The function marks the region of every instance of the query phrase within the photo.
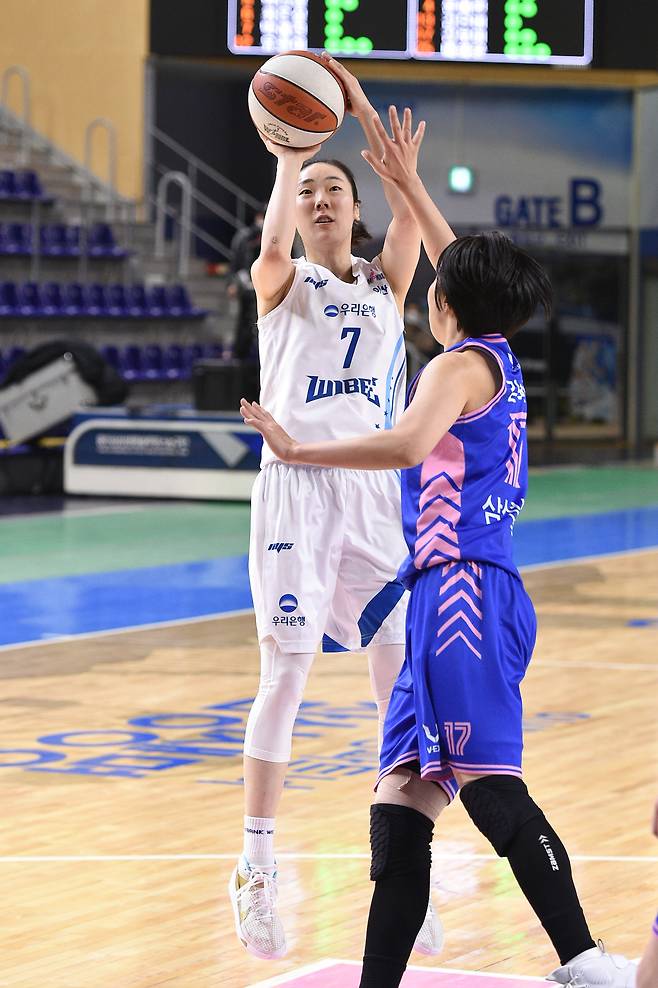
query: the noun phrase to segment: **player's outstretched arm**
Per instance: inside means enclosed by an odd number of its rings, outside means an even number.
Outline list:
[[[392,183],[383,181],[383,189],[393,217],[388,229],[381,257],[382,267],[401,310],[418,263],[420,252],[420,231],[414,215],[403,194]],[[380,158],[384,151],[373,122],[376,113],[355,76],[343,65],[325,52],[322,57],[342,83],[349,99],[348,111],[354,115],[362,127],[371,152]],[[405,109],[403,125],[411,126],[411,112]]]
[[[245,422],[258,430],[275,455],[284,462],[367,470],[398,469],[414,466],[425,459],[460,415],[478,388],[487,387],[488,370],[482,358],[468,353],[447,353],[433,359],[423,371],[413,400],[394,428],[352,439],[315,443],[299,443],[284,430],[269,413],[258,404],[242,399],[240,410]]]
[[[401,125],[396,111],[393,106],[390,112],[392,137],[388,135],[377,114],[372,117],[372,126],[376,132],[382,148],[382,155],[377,157],[370,151],[362,151],[362,155],[384,182],[394,185],[403,195],[419,226],[424,247],[431,264],[436,268],[439,256],[448,244],[456,239],[453,231],[423,185],[416,168],[419,146],[424,134],[424,122],[420,124],[412,138],[411,113],[407,128]]]
[[[278,305],[288,292],[294,276],[291,254],[296,229],[294,207],[300,171],[303,163],[319,150],[319,145],[305,149],[292,149],[274,143],[260,135],[269,150],[277,159],[276,178],[263,223],[260,254],[252,266],[251,274],[257,297],[259,315],[264,315]]]

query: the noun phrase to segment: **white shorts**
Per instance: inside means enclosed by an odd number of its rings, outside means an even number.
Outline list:
[[[397,579],[397,571],[408,552],[402,533],[399,478],[393,471],[358,471],[289,465],[275,462],[262,469],[252,491],[249,569],[259,640],[272,636],[284,652],[314,652],[321,640],[324,651],[357,651],[372,644],[401,644],[405,642],[405,617],[408,594]]]

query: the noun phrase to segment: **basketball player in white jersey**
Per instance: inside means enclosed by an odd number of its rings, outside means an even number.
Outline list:
[[[399,478],[391,471],[365,472],[284,465],[264,444],[261,471],[252,494],[250,576],[261,654],[261,684],[247,723],[244,752],[245,815],[243,852],[228,884],[238,937],[250,953],[265,959],[282,957],[286,951],[285,934],[276,908],[275,817],[290,757],[293,725],[317,647],[322,642],[324,651],[366,651],[381,727],[393,685],[404,658],[406,595],[396,573],[406,553],[401,527]],[[406,380],[402,312],[420,252],[420,232],[399,191],[386,182],[384,188],[393,214],[381,254],[369,262],[352,255],[351,248],[363,231],[355,179],[339,161],[308,161],[320,148],[295,150],[264,141],[277,159],[276,177],[263,227],[261,252],[251,271],[257,297],[262,402],[288,431],[309,441],[352,437],[392,427],[402,409]],[[374,155],[381,152],[372,122],[373,110],[355,77],[332,59],[328,62],[340,78]],[[438,953],[443,933],[430,905],[416,945],[424,953]],[[306,254],[293,262],[290,254],[297,229]],[[422,123],[412,140],[417,151],[425,129]],[[403,125],[410,139],[411,114],[406,110]]]

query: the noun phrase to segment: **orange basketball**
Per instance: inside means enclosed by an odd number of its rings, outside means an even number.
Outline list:
[[[345,113],[346,99],[342,85],[334,74],[317,55],[303,51],[291,51],[276,55],[264,63],[251,82],[248,101],[250,115],[258,130],[274,142],[296,148],[304,148],[327,141],[341,124]]]

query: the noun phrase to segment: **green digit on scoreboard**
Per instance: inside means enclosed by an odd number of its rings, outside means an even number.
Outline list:
[[[538,14],[538,0],[506,0],[504,9],[505,13],[504,54],[530,56],[541,58],[548,57],[553,53],[549,45],[538,41],[537,33],[531,28],[524,26],[524,19],[530,20]]]
[[[356,38],[345,35],[343,26],[344,14],[357,10],[360,4],[360,0],[325,0],[325,48],[332,54],[355,54],[368,55],[374,48],[374,44],[371,38],[364,36]]]

